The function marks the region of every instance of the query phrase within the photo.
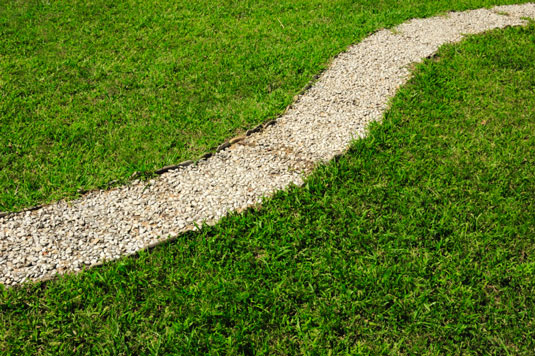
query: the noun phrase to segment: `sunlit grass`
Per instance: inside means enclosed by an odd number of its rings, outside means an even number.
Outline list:
[[[3,291],[0,295],[0,350],[7,354],[265,354],[269,355],[320,354],[503,354],[530,355],[535,347],[535,55],[535,26],[494,31],[442,49],[437,57],[418,66],[414,78],[398,94],[382,125],[375,125],[366,139],[356,142],[348,154],[314,172],[303,187],[279,193],[258,209],[225,218],[220,224],[180,236],[178,240],[133,258],[129,257],[80,274]]]
[[[166,165],[197,158],[232,136],[280,114],[298,92],[341,50],[379,28],[392,26],[413,17],[426,16],[449,10],[516,2],[491,0],[417,1],[372,0],[194,1],[29,0],[0,0],[0,211],[12,211],[66,197],[75,197],[78,191],[107,186],[111,182],[125,183],[135,172],[147,174]]]

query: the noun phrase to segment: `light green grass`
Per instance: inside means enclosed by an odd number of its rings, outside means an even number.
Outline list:
[[[37,204],[77,195],[77,191],[107,186],[112,181],[123,183],[136,172],[147,174],[166,165],[198,157],[232,136],[280,114],[298,92],[340,51],[380,27],[390,27],[413,17],[427,16],[448,10],[461,10],[516,1],[466,0],[445,1],[343,0],[222,1],[218,0],[185,1],[155,0],[144,1],[86,0],[0,0],[0,211],[14,211]]]
[[[531,355],[535,347],[535,83],[535,26],[495,31],[440,50],[437,57],[418,66],[415,76],[397,95],[383,125],[375,125],[366,139],[356,142],[348,154],[316,171],[302,187],[279,193],[258,209],[225,218],[220,224],[180,236],[179,240],[133,258],[126,258],[74,276],[67,276],[47,283],[29,284],[0,292],[0,351],[6,355],[117,354],[170,355],[212,354],[319,355],[328,354]]]

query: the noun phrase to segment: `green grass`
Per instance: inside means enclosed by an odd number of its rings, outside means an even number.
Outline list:
[[[280,114],[298,92],[340,51],[380,27],[389,27],[413,17],[427,16],[448,10],[458,10],[523,1],[513,0],[416,0],[408,1],[386,0],[329,0],[233,1],[227,0],[181,1],[159,0],[142,1],[86,0],[0,0],[0,211],[14,211],[37,204],[77,196],[77,191],[107,186],[111,182],[125,183],[136,171],[145,175],[162,166],[198,157],[232,136]]]
[[[356,142],[349,153],[316,171],[301,188],[294,187],[265,202],[261,208],[225,218],[219,225],[183,235],[173,243],[81,273],[0,292],[0,351],[5,355],[118,354],[310,354],[500,354],[531,355],[535,347],[535,46],[535,24],[527,28],[510,28],[471,38],[459,45],[443,47],[437,57],[417,66],[415,77],[398,93],[382,125],[373,125],[368,138]]]

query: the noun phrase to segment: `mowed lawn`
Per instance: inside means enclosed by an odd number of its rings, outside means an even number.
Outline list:
[[[232,136],[280,114],[298,92],[321,71],[335,54],[379,28],[392,26],[410,18],[428,16],[448,10],[457,10],[524,1],[458,0],[416,0],[408,1],[386,0],[248,0],[244,1],[218,0],[179,1],[163,0],[0,0],[0,211],[15,211],[38,204],[77,196],[79,191],[123,183],[137,173],[145,176],[166,165],[197,158]]]
[[[367,138],[356,142],[347,154],[316,171],[303,185],[280,193],[257,208],[225,218],[218,225],[180,236],[178,240],[147,252],[45,283],[30,284],[0,291],[0,351],[7,355],[113,354],[118,355],[221,354],[308,355],[371,354],[456,354],[532,355],[535,342],[535,24],[527,28],[509,28],[470,38],[461,44],[443,47],[437,56],[417,66],[413,80],[398,93],[382,125],[373,125]]]

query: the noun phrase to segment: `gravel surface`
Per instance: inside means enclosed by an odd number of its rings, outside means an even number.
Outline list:
[[[302,184],[304,175],[311,171],[318,162],[325,162],[344,152],[353,139],[365,136],[368,122],[379,120],[398,87],[408,81],[411,64],[431,55],[444,43],[459,41],[466,34],[477,34],[491,29],[525,24],[523,17],[535,18],[535,4],[525,4],[462,12],[425,19],[412,20],[391,30],[378,31],[338,56],[310,89],[300,97],[276,123],[235,142],[209,158],[192,165],[168,171],[150,182],[135,181],[126,186],[107,191],[94,191],[77,200],[67,202],[63,201],[35,210],[0,217],[0,283],[10,286],[26,281],[50,278],[56,274],[75,271],[132,253],[194,228],[204,222],[213,223],[232,210],[239,210],[260,202],[262,198],[291,184]]]

